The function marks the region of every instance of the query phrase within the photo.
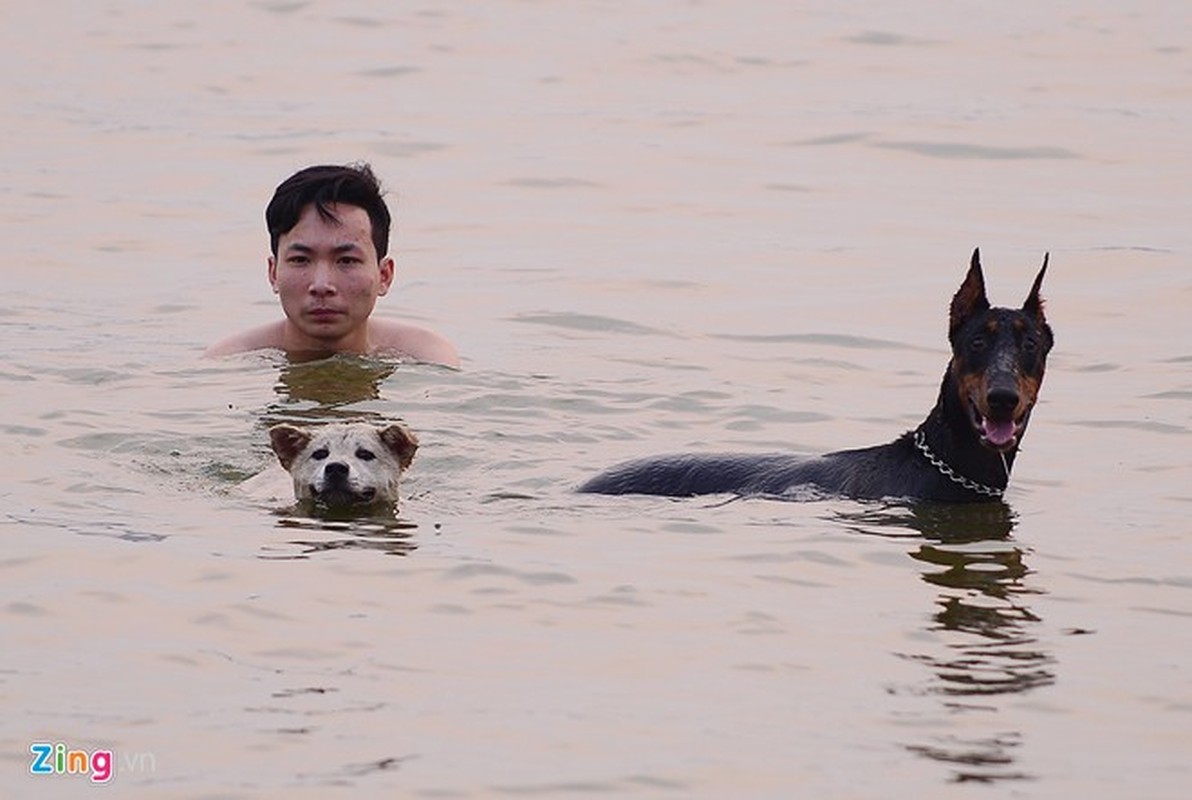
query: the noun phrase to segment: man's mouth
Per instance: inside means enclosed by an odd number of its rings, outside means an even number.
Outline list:
[[[319,321],[329,321],[343,316],[344,312],[335,309],[319,307],[307,310],[307,315]]]

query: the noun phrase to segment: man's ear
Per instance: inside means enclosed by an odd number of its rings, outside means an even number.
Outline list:
[[[392,284],[395,274],[395,260],[392,255],[387,255],[379,261],[380,282],[378,292],[378,296],[382,296],[387,294]]]
[[[277,257],[271,254],[268,258],[268,278],[274,293],[278,293],[277,270]]]

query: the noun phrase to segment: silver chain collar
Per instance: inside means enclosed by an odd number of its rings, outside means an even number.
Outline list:
[[[933,453],[926,443],[924,431],[916,429],[913,439],[915,445],[938,472],[955,483],[967,489],[990,497],[1001,498],[1005,490],[979,483],[959,474],[949,465]],[[1007,465],[1003,454],[1003,466]]]

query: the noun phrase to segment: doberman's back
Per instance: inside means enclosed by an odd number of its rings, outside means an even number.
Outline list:
[[[679,454],[645,458],[621,464],[589,480],[578,489],[582,492],[606,494],[638,494],[683,497],[716,493],[786,496],[842,495],[860,499],[911,498],[945,502],[971,499],[963,488],[941,477],[915,450],[910,433],[891,443],[859,449],[840,451],[817,456],[802,456],[786,454]]]

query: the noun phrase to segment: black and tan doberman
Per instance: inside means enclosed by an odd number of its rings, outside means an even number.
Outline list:
[[[691,454],[651,457],[618,465],[584,483],[578,491],[592,493],[685,496],[719,493],[782,495],[797,497],[836,495],[862,499],[896,498],[942,502],[981,502],[1001,498],[1038,395],[1053,334],[1045,319],[1040,289],[1049,262],[1047,256],[1021,309],[991,307],[987,298],[978,250],[974,251],[966,278],[951,301],[948,336],[953,350],[935,406],[919,426],[887,444],[811,457],[782,454]]]

